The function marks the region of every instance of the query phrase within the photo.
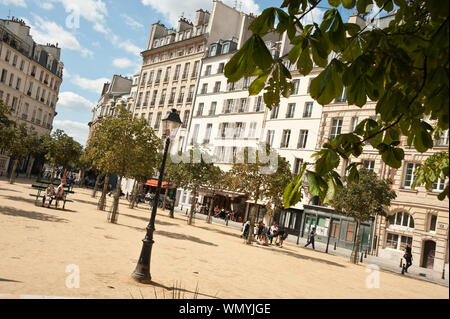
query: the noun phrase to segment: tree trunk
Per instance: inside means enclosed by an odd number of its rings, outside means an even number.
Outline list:
[[[97,178],[96,179],[96,183],[95,183],[93,192],[91,197],[94,198],[96,198],[96,193],[98,189],[98,185],[102,176],[102,174],[98,174]]]
[[[166,199],[168,195],[168,190],[169,192],[168,186],[165,190],[164,198],[163,201],[162,210],[165,211],[166,203]]]
[[[29,160],[27,167],[26,173],[26,177],[29,178],[31,177],[31,172],[35,161],[34,157],[31,157],[30,155]]]
[[[256,217],[257,209],[258,208],[257,203],[259,195],[259,193],[256,194],[255,205],[254,210],[252,215],[249,227],[249,231],[248,238],[246,242],[246,244],[252,244],[254,228],[255,221]]]
[[[81,188],[84,188],[85,180],[85,169],[81,169],[80,178],[80,182],[79,184]]]
[[[138,191],[138,182],[136,179],[135,181],[132,193],[132,199],[130,204],[130,208],[133,209],[135,205],[136,201],[136,199]]]
[[[66,177],[67,172],[67,168],[65,166],[63,169],[63,174],[61,178],[61,179]]]
[[[214,193],[212,197],[213,198],[211,198],[209,207],[207,219],[207,223],[211,224],[212,220],[211,214],[213,210],[214,198]]]
[[[188,221],[188,225],[192,225],[192,223],[194,212],[196,201],[196,199],[197,189],[194,189],[193,193],[193,197],[190,211]]]
[[[355,264],[359,263],[358,262],[358,255],[360,239],[360,225],[361,225],[360,221],[357,221],[357,229],[355,243],[353,250],[352,258],[352,262]]]
[[[16,171],[18,162],[18,160],[16,157],[13,162],[12,170],[10,175],[10,179],[9,183],[12,184],[14,184]]]
[[[55,177],[56,171],[56,164],[52,164],[52,170],[50,180],[51,183],[53,183]]]
[[[120,197],[120,191],[122,179],[122,177],[121,175],[117,184],[116,190],[114,198],[113,206],[112,208],[110,222],[113,223],[117,223],[117,216],[119,203]]]
[[[99,201],[97,209],[100,210],[105,210],[106,202],[106,197],[108,188],[109,180],[109,174],[106,174],[104,182],[102,194]]]

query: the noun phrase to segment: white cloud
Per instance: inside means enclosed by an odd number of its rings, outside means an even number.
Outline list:
[[[121,17],[123,17],[125,21],[126,24],[132,28],[137,30],[138,29],[143,29],[144,27],[144,25],[135,20],[126,14],[122,14]]]
[[[8,5],[13,5],[22,7],[26,8],[27,6],[25,2],[25,0],[0,0],[0,4],[3,5],[7,6]]]
[[[109,81],[109,79],[107,78],[91,79],[84,78],[78,75],[73,75],[71,74],[70,78],[72,83],[86,90],[96,93],[100,95],[103,88],[103,84]]]
[[[67,134],[83,145],[85,145],[87,140],[89,130],[89,126],[85,123],[68,120],[54,120],[53,123],[53,128],[54,130],[59,129],[64,130],[66,134]]]
[[[68,92],[63,92],[59,94],[59,99],[56,107],[58,108],[69,109],[77,111],[81,111],[90,110],[96,104],[79,95],[73,92],[67,91]]]
[[[182,12],[186,18],[193,20],[195,16],[195,11],[199,9],[207,10],[211,12],[212,8],[212,0],[191,0],[187,1],[171,0],[141,0],[142,4],[150,6],[160,13],[164,15],[169,22],[171,26],[176,26]],[[254,0],[242,0],[238,2],[238,9],[246,13],[259,13],[260,9]],[[233,7],[236,1],[232,0],[223,0],[224,3],[232,7]]]
[[[117,58],[113,60],[113,65],[120,68],[127,68],[135,64],[130,60],[126,58]]]
[[[320,25],[323,19],[323,15],[325,11],[316,7],[317,8],[314,8],[301,19],[301,23],[304,25],[315,23],[316,23]]]
[[[66,30],[61,26],[54,22],[46,20],[40,17],[35,15],[34,18],[34,25],[25,19],[26,23],[31,27],[30,33],[35,41],[42,44],[49,43],[58,43],[58,46],[62,48],[62,49],[80,51],[83,57],[93,57],[93,52],[86,48],[83,48],[77,39],[73,34]]]

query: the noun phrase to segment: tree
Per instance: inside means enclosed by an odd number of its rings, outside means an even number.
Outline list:
[[[50,162],[52,166],[51,181],[53,181],[55,175],[56,167],[61,166],[63,167],[63,176],[65,176],[68,169],[74,165],[77,161],[81,155],[82,151],[82,147],[80,143],[76,142],[73,138],[67,135],[63,130],[58,129],[49,136],[44,136],[43,141],[44,147],[47,153],[45,157]]]
[[[211,176],[211,171],[215,170],[212,161],[212,159],[207,152],[206,152],[197,145],[193,145],[195,146],[182,156],[181,161],[178,165],[181,174],[177,180],[178,186],[182,186],[183,188],[191,191],[193,200],[191,206],[188,219],[188,225],[192,224],[194,211],[197,200],[198,189],[206,184],[209,176]]]
[[[15,180],[15,174],[19,160],[19,159],[26,158],[36,150],[38,149],[40,143],[39,138],[34,131],[33,127],[28,128],[25,124],[20,124],[22,125],[9,127],[5,129],[2,134],[6,139],[5,145],[6,151],[8,155],[14,157],[10,178],[10,184],[13,184]]]
[[[84,187],[85,181],[85,174],[86,170],[92,167],[92,161],[86,149],[83,149],[81,155],[78,159],[75,164],[75,167],[80,170],[80,181],[79,183],[80,187]]]
[[[269,32],[281,34],[286,33],[291,48],[286,58],[304,75],[310,74],[314,63],[324,70],[311,82],[310,91],[312,97],[322,105],[329,104],[332,100],[341,96],[344,87],[346,87],[348,103],[363,108],[368,100],[376,102],[376,111],[379,121],[368,119],[361,122],[352,133],[339,135],[329,143],[325,143],[322,150],[316,154],[315,170],[310,173],[315,175],[309,181],[314,195],[325,196],[336,192],[342,178],[334,172],[343,158],[359,157],[367,140],[376,149],[386,164],[394,168],[399,168],[404,158],[404,152],[400,144],[400,136],[406,136],[408,146],[412,146],[421,154],[433,147],[432,134],[449,129],[449,1],[425,0],[416,1],[394,0],[328,0],[330,8],[325,12],[321,23],[306,24],[301,21],[307,14],[326,1],[316,0],[284,0],[281,7],[266,8],[249,26],[253,34],[225,66],[225,74],[230,82],[235,82],[244,77],[256,77],[249,87],[249,94],[255,95],[264,90],[264,101],[269,108],[279,104],[280,96],[289,97],[293,89],[290,71],[285,67],[283,59],[271,55],[263,40]],[[361,26],[355,23],[343,23],[340,12],[356,10],[360,16],[366,15],[374,2],[381,9],[376,15],[392,13],[395,18],[384,28]],[[304,178],[295,178],[296,184],[289,187],[292,191],[300,189]],[[299,193],[293,192],[291,199],[300,198]],[[286,206],[292,205],[296,201],[290,201]],[[431,124],[426,121],[424,117],[429,117]],[[436,178],[443,174],[434,174]]]
[[[0,98],[0,132],[6,132],[7,129],[15,125],[14,121],[9,120],[10,110],[9,112],[9,108]],[[7,134],[0,134],[0,149],[2,148],[6,148],[7,138]]]
[[[143,169],[153,168],[157,152],[161,144],[160,140],[148,126],[145,120],[133,118],[132,114],[120,105],[115,112],[115,116],[111,117],[103,118],[94,133],[89,145],[90,152],[94,165],[102,171],[111,173],[119,176],[112,208],[110,221],[114,223],[117,221],[117,214],[120,195],[121,183],[123,177],[135,175],[142,172]],[[99,209],[103,210],[105,206],[108,176],[105,179],[104,190],[99,202]]]
[[[215,166],[213,166],[207,173],[205,177],[205,179],[204,186],[209,189],[210,193],[211,193],[211,197],[209,205],[207,220],[206,219],[207,223],[211,223],[211,215],[213,211],[214,207],[214,198],[218,189],[223,189],[224,184],[225,180],[225,172],[222,171],[219,167]]]
[[[266,199],[270,204],[281,205],[282,201],[281,195],[284,189],[292,178],[288,162],[282,158],[272,150],[263,148],[257,153],[254,161],[249,161],[250,156],[246,149],[243,162],[234,164],[231,170],[227,173],[226,182],[229,188],[235,191],[241,192],[246,194],[248,198],[254,200],[253,212],[251,216],[249,234],[246,243],[251,245],[253,236],[253,227],[255,223],[258,201],[260,199]],[[276,161],[263,161],[261,151],[275,155]]]
[[[382,180],[378,179],[376,173],[362,167],[358,172],[360,181],[356,182],[349,179],[346,185],[338,190],[331,204],[337,213],[344,214],[349,217],[353,217],[357,223],[356,239],[352,255],[352,262],[356,264],[358,260],[357,256],[360,239],[360,229],[361,223],[369,221],[371,216],[379,215],[386,216],[386,208],[390,206],[391,201],[396,198],[396,192],[389,189],[392,184],[392,180]]]
[[[169,181],[173,188],[182,188],[186,189],[188,177],[187,176],[188,171],[186,171],[180,167],[180,163],[174,163],[172,160],[172,156],[169,156],[167,159],[164,175],[164,180]],[[173,157],[178,159],[182,157],[182,153],[181,151],[173,155]],[[170,211],[169,217],[174,218],[173,212],[174,206]],[[161,163],[162,156],[160,156],[158,163]],[[175,196],[174,205],[176,201],[176,194]],[[160,164],[158,164],[159,168]]]

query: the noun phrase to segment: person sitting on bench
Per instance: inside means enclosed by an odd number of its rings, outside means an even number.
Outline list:
[[[62,180],[60,185],[57,188],[55,194],[56,201],[55,208],[59,207],[58,206],[58,201],[64,199],[64,189],[65,179],[64,181]],[[50,202],[49,207],[51,203],[52,202]]]
[[[46,199],[49,199],[49,202],[48,207],[50,207],[51,203],[55,197],[56,195],[55,189],[53,184],[50,184],[47,188],[45,193],[43,197],[42,206],[46,205],[45,204]]]

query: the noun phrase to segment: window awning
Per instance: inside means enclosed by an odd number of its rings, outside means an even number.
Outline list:
[[[152,180],[146,180],[148,181],[144,184],[150,186],[157,187],[158,181],[154,179],[150,179]],[[163,181],[162,184],[162,188],[164,188],[168,186],[170,187],[172,185],[168,182]]]

